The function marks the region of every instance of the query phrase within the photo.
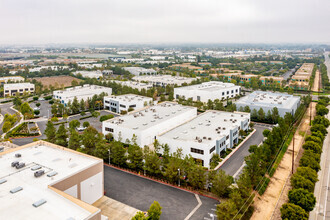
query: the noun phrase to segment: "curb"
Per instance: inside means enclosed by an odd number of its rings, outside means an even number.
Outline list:
[[[146,176],[129,171],[121,168],[110,165],[106,163],[103,164],[105,165],[112,168],[128,173],[136,176],[150,180],[164,185],[168,186],[184,191],[206,197],[219,201],[220,200],[216,198],[208,195],[205,195],[201,193],[193,191],[179,187],[178,186],[163,182],[164,181],[157,180]]]
[[[240,144],[239,146],[238,146],[233,150],[232,151],[229,155],[227,155],[225,159],[218,164],[213,170],[218,170],[232,155],[247,141],[256,131],[256,129],[254,129]]]

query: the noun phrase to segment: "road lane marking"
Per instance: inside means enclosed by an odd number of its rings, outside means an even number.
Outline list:
[[[198,204],[188,215],[184,220],[187,220],[191,218],[191,217],[198,209],[202,204],[202,203],[198,195],[196,194],[194,194],[198,203]]]

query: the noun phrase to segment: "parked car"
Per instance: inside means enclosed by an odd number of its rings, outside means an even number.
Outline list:
[[[85,130],[86,128],[82,126],[78,127],[77,126],[77,131],[81,132]]]

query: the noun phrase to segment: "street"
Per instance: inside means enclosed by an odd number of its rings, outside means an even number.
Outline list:
[[[249,155],[248,151],[250,146],[253,145],[259,145],[262,141],[264,137],[262,133],[265,129],[271,129],[271,125],[262,124],[258,123],[255,123],[254,127],[256,131],[238,150],[219,168],[223,170],[229,175],[234,176],[240,169],[243,165],[244,161],[244,158]]]
[[[128,205],[143,211],[147,211],[152,203],[154,201],[158,201],[162,207],[162,212],[161,219],[176,220],[182,220],[186,218],[198,204],[195,194],[185,191],[166,185],[125,172],[108,166],[104,166],[104,182],[106,194],[109,197]],[[215,214],[216,206],[219,202],[216,200],[202,196],[198,196],[202,204],[193,214],[190,219],[193,220],[212,219],[209,214]]]

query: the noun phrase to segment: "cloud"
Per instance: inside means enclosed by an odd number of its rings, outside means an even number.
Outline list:
[[[2,23],[0,39],[0,43],[4,44],[25,43],[31,44],[46,43],[155,43],[222,43],[233,42],[272,43],[287,42],[292,43],[309,42],[329,42],[330,36],[330,15],[329,11],[330,1],[326,0],[279,0],[275,1],[261,0],[140,0],[35,0],[0,0],[1,11],[0,16]]]

